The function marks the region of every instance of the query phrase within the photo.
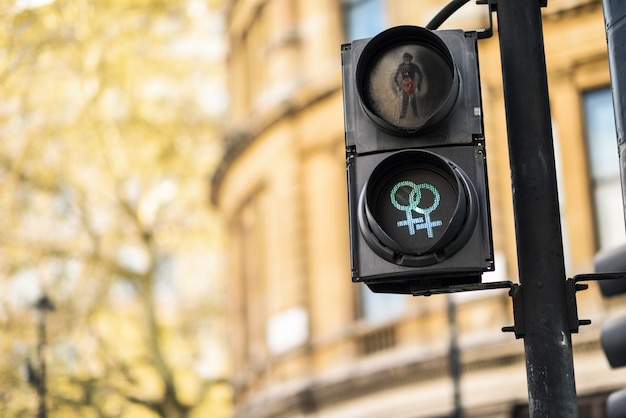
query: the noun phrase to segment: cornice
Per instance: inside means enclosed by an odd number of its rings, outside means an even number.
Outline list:
[[[255,418],[293,416],[294,412],[312,413],[320,409],[349,400],[367,396],[388,389],[400,388],[408,385],[448,378],[448,357],[445,352],[432,356],[416,356],[412,359],[406,358],[404,362],[398,362],[394,351],[389,351],[388,361],[378,361],[380,368],[362,367],[361,363],[367,363],[369,359],[365,358],[356,364],[354,370],[330,378],[322,376],[300,380],[290,385],[278,385],[267,393],[259,394],[249,401],[238,406],[235,417]],[[468,359],[464,351],[463,369],[465,372],[502,367],[518,364],[522,369],[524,362],[524,352],[506,343],[500,350],[487,350],[489,357],[476,352]]]
[[[449,377],[448,357],[444,350],[439,350],[437,355],[433,352],[420,352],[417,347],[406,347],[401,350],[392,350],[373,357],[364,357],[353,365],[342,370],[333,370],[328,376],[322,375],[274,385],[267,392],[257,393],[247,402],[237,405],[236,417],[252,418],[293,416],[294,412],[311,413],[342,402],[360,398],[387,389],[392,389]],[[498,339],[463,347],[461,352],[462,374],[512,367],[518,367],[522,371],[525,366],[525,357],[523,346],[514,340]],[[573,347],[575,354],[596,353],[601,352],[597,332],[593,330],[578,335]]]
[[[275,108],[272,116],[266,117],[261,116],[256,118],[252,117],[246,125],[227,131],[225,135],[223,156],[212,175],[210,180],[211,200],[213,205],[218,206],[218,202],[219,192],[224,179],[229,169],[235,160],[259,137],[264,133],[280,122],[299,114],[308,108],[328,98],[337,93],[341,90],[341,85],[334,84],[319,89],[307,99],[303,100],[296,95],[291,99],[283,103]]]
[[[559,20],[565,17],[595,10],[601,8],[601,0],[579,0],[573,3],[571,2],[559,7],[551,7],[550,0],[548,0],[548,6],[543,11],[544,18],[551,20]]]

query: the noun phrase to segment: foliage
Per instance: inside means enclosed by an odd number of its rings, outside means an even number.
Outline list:
[[[144,416],[181,417],[227,414],[218,401],[228,396],[221,374],[225,372],[220,355],[220,286],[214,279],[220,266],[221,229],[207,199],[208,174],[219,152],[214,119],[223,101],[219,80],[219,22],[202,1],[104,0],[19,1],[0,6],[3,18],[0,28],[0,194],[0,325],[0,416],[31,416],[36,408],[36,394],[21,373],[37,342],[34,302],[44,292],[54,301],[56,310],[47,313],[47,371],[49,416],[101,417]]]

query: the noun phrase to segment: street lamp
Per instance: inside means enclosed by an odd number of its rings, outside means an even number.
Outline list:
[[[46,418],[47,414],[46,405],[46,365],[45,361],[44,350],[46,343],[46,312],[55,310],[55,306],[45,292],[35,303],[33,306],[36,310],[37,314],[38,337],[36,355],[37,365],[35,370],[29,359],[28,366],[28,381],[36,388],[38,396],[38,418]]]

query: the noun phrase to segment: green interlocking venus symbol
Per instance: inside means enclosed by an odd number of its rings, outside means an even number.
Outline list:
[[[434,238],[433,227],[441,226],[444,223],[440,220],[431,221],[430,214],[439,206],[440,200],[440,195],[437,189],[433,185],[426,183],[415,184],[413,181],[405,180],[397,183],[390,192],[390,199],[394,207],[401,211],[404,211],[407,219],[396,222],[398,227],[408,226],[409,235],[415,235],[416,230],[426,229],[428,238]],[[429,191],[434,195],[434,200],[431,206],[424,208],[418,207],[422,197],[423,188]],[[411,189],[408,198],[408,205],[403,205],[398,202],[396,196],[401,187],[410,187]],[[413,217],[412,210],[424,216],[422,217]]]

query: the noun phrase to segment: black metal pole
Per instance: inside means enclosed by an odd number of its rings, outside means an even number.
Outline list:
[[[450,418],[463,418],[460,381],[461,379],[461,365],[459,348],[458,343],[458,331],[456,317],[456,306],[452,295],[447,295],[447,308],[449,328],[449,352],[448,356],[449,364],[449,370],[453,385],[453,393],[454,409]]]
[[[47,295],[43,294],[37,301],[34,307],[36,308],[37,315],[38,338],[36,351],[38,366],[37,375],[35,379],[36,388],[38,396],[38,418],[47,418],[46,397],[47,390],[46,383],[46,372],[45,349],[47,341],[46,338],[46,316],[47,312],[55,310],[55,306]]]
[[[578,417],[571,338],[567,321],[566,282],[550,113],[540,5],[539,0],[502,0],[497,3],[498,27],[503,75],[503,80],[513,193],[513,200],[518,257],[520,287],[523,299],[524,336],[530,417],[535,418]]]
[[[42,309],[38,311],[38,340],[37,347],[38,369],[37,389],[38,399],[38,411],[37,418],[47,418],[46,399],[46,365],[44,352],[46,343],[45,317],[46,313],[46,309]]]

